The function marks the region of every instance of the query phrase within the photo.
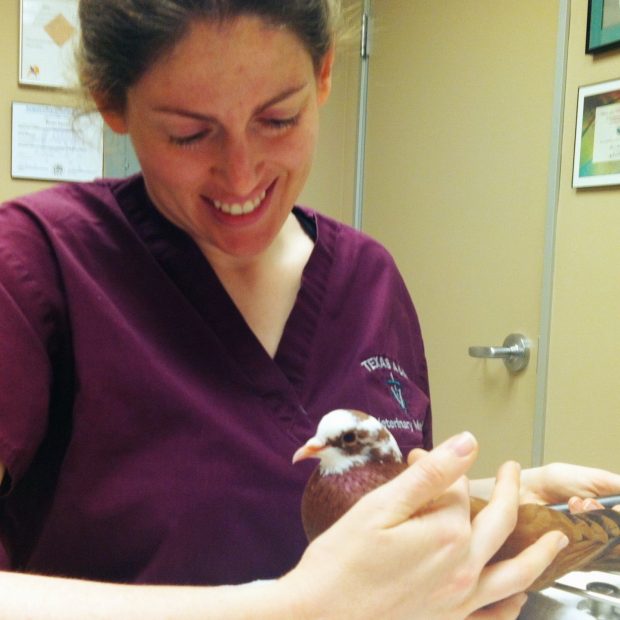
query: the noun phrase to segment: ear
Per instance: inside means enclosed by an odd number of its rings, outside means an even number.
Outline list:
[[[120,134],[126,134],[128,131],[124,113],[123,113],[112,108],[107,102],[104,97],[98,94],[92,94],[93,100],[94,100],[98,110],[105,122],[113,132]]]
[[[317,92],[319,105],[323,105],[327,100],[331,91],[332,81],[332,72],[335,55],[334,45],[332,45],[324,57],[317,76]]]

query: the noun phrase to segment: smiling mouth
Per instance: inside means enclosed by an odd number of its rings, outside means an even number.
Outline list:
[[[235,216],[246,215],[253,212],[262,203],[266,196],[268,190],[264,190],[260,195],[253,199],[240,203],[227,203],[216,200],[211,201],[216,208],[226,214]]]

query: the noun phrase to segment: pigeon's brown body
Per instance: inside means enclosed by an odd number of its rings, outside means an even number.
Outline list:
[[[337,473],[322,475],[317,467],[309,480],[302,498],[302,521],[305,533],[309,541],[315,538],[331,525],[355,503],[372,488],[379,486],[395,476],[406,466],[402,463],[390,462],[371,462],[361,467],[355,467],[342,474]]]
[[[529,589],[537,590],[547,587],[562,575],[575,570],[620,570],[620,513],[609,509],[590,511],[578,514],[566,514],[545,506],[524,503],[519,509],[517,526],[491,561],[495,562],[513,557],[548,531],[561,530],[569,539],[569,543]],[[371,458],[366,462],[353,464],[345,470],[327,473],[318,465],[307,484],[302,499],[302,519],[307,538],[311,541],[331,525],[366,493],[394,477],[407,466],[397,459],[383,456],[381,462]],[[471,511],[472,519],[488,502],[477,498],[471,498]],[[343,445],[339,438],[329,437],[327,443],[332,448]],[[313,438],[312,456],[321,457],[317,441]],[[354,430],[345,427],[339,437],[349,437]],[[356,448],[348,448],[351,443],[347,441],[347,451],[357,455]],[[369,450],[368,454],[376,454],[376,450]],[[307,458],[308,454],[295,459]]]

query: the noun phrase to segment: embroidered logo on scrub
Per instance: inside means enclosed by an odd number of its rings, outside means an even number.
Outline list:
[[[393,373],[390,373],[390,378],[387,382],[390,388],[392,395],[399,405],[404,412],[408,412],[407,411],[406,403],[402,391],[402,385],[399,380],[394,378]]]
[[[384,384],[387,391],[397,404],[402,414],[402,419],[398,414],[393,418],[379,418],[382,425],[391,430],[398,429],[412,432],[416,431],[422,432],[424,428],[423,422],[415,419],[415,415],[409,411],[409,404],[405,395],[410,389],[409,378],[398,362],[383,355],[375,355],[360,362],[360,366],[370,373],[378,373],[375,378],[380,378],[380,382]]]
[[[404,413],[408,413],[407,404],[403,393],[402,384],[398,377],[408,379],[407,374],[396,361],[384,356],[374,356],[366,359],[361,362],[361,366],[369,372],[372,373],[379,370],[386,370],[390,372],[386,382],[392,396],[398,404],[401,409]]]

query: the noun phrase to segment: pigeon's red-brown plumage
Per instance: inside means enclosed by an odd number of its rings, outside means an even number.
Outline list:
[[[403,462],[371,463],[361,467],[356,467],[344,474],[332,474],[322,475],[319,466],[315,469],[305,489],[302,499],[302,520],[305,532],[308,540],[313,540],[345,513],[349,508],[371,489],[384,483],[402,471],[404,466]]]
[[[376,419],[362,412],[342,409],[331,412],[320,421],[316,435],[297,451],[293,458],[294,462],[313,457],[321,460],[308,481],[302,499],[302,521],[308,540],[313,540],[332,524],[366,493],[394,477],[406,467],[394,438]],[[517,526],[491,562],[513,557],[549,530],[562,530],[569,539],[569,543],[529,589],[538,590],[548,586],[561,576],[574,570],[620,570],[620,513],[608,509],[591,511],[579,514],[566,514],[538,504],[523,504],[519,509]],[[486,501],[471,497],[471,519],[486,505]]]

